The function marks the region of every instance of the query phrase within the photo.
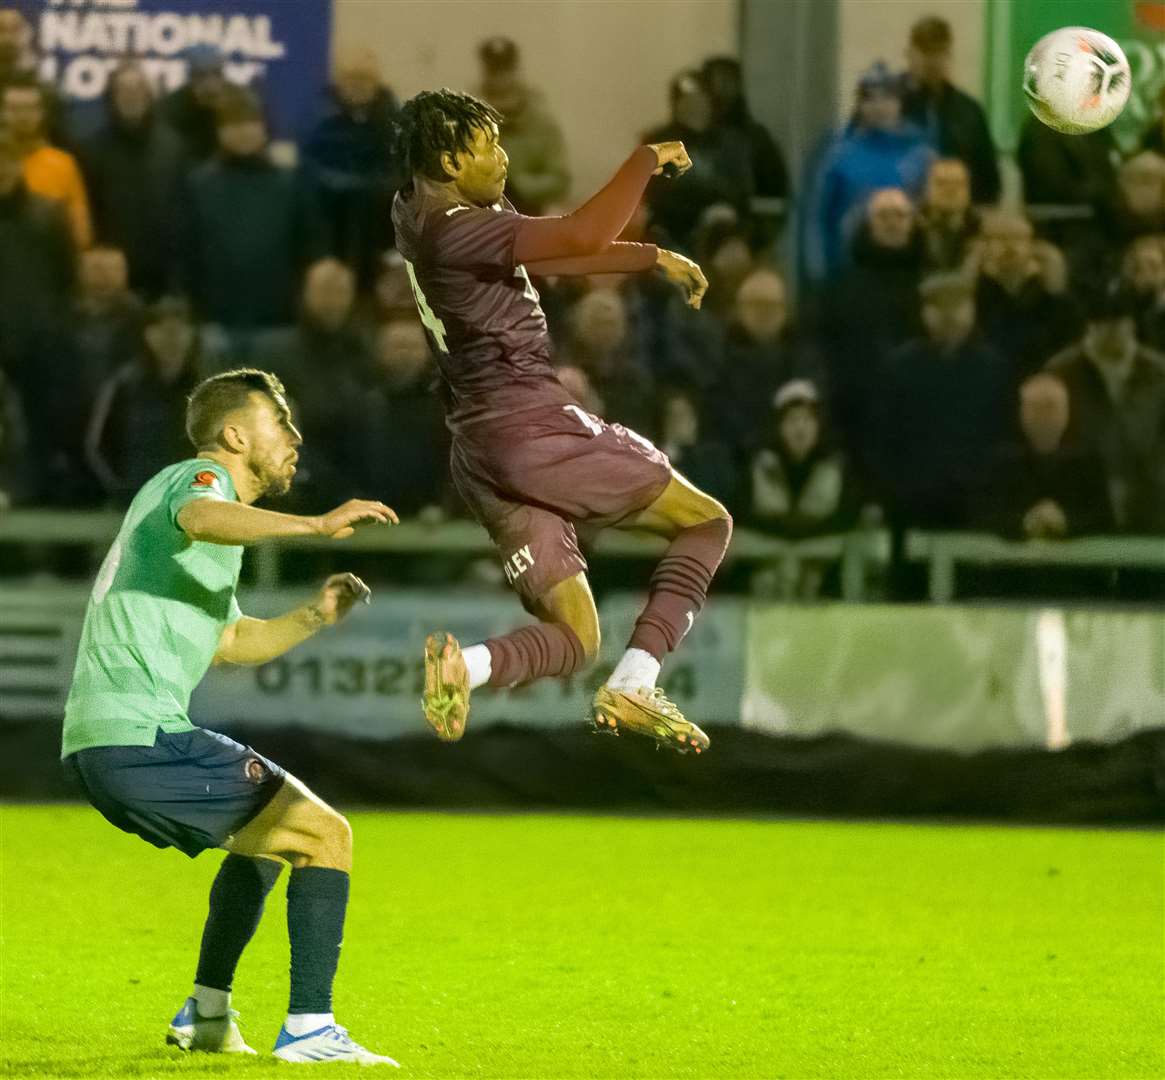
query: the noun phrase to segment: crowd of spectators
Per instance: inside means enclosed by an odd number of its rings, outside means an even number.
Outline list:
[[[1000,168],[981,105],[950,82],[951,32],[943,19],[927,17],[912,28],[902,72],[879,60],[858,81],[851,120],[830,137],[795,186],[777,141],[750,113],[737,61],[715,56],[672,80],[669,118],[644,132],[643,141],[684,140],[695,165],[680,183],[654,179],[625,237],[651,240],[697,257],[712,285],[698,314],[653,275],[538,281],[562,379],[586,408],[652,437],[691,480],[724,500],[742,525],[796,539],[882,521],[894,528],[983,529],[1013,538],[1165,533],[1165,185],[1165,124],[1156,119],[1135,154],[1122,158],[1110,131],[1064,137],[1028,118],[1016,154],[1027,202],[1001,204]],[[73,141],[58,94],[39,79],[27,24],[15,10],[0,8],[0,505],[122,506],[148,475],[181,454],[184,395],[205,374],[244,362],[276,371],[289,389],[306,442],[292,500],[310,507],[360,493],[433,520],[462,511],[447,484],[446,444],[431,354],[392,235],[389,204],[405,173],[392,126],[400,104],[369,51],[343,51],[295,147],[272,146],[261,93],[226,81],[222,55],[207,45],[189,50],[189,83],[161,98],[137,61],[124,59],[109,78],[105,122],[91,137]],[[510,166],[507,194],[524,213],[555,213],[576,201],[563,134],[542,94],[525,80],[516,44],[498,37],[481,44],[479,93],[500,110]],[[777,268],[771,210],[775,199],[788,206],[799,253],[795,282]]]

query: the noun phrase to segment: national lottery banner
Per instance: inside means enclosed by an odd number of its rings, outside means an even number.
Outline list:
[[[227,81],[242,85],[261,84],[275,138],[293,137],[328,78],[332,16],[332,0],[15,0],[34,29],[34,41],[44,79],[56,85],[83,129],[93,127],[110,71],[125,58],[140,59],[161,95],[187,82],[187,62],[183,54],[190,46],[213,45],[224,54]]]
[[[1114,133],[1123,151],[1134,149],[1141,135],[1158,111],[1157,98],[1165,82],[1165,2],[1161,0],[986,0],[987,25],[984,43],[986,102],[992,133],[998,145],[1009,151],[1016,149],[1020,128],[1029,113],[1022,93],[1023,65],[1028,50],[1046,33],[1067,26],[1083,26],[1097,30],[1117,40],[1129,58],[1132,75],[1132,95],[1126,109],[1114,125]]]

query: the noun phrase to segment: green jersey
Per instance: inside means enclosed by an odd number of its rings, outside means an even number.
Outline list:
[[[70,692],[65,706],[62,757],[88,747],[118,745],[153,745],[158,728],[169,733],[193,729],[187,715],[190,696],[212,662],[225,627],[242,616],[235,598],[243,547],[192,541],[176,523],[181,508],[194,499],[236,500],[236,491],[227,469],[208,459],[190,459],[165,468],[142,487],[134,499],[97,576],[87,608]]]

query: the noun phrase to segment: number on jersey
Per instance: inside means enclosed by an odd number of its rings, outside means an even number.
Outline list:
[[[428,330],[436,342],[441,352],[447,354],[449,350],[446,343],[446,330],[444,324],[431,309],[417,280],[412,263],[405,259],[405,264],[416,304],[418,308],[423,326]]]

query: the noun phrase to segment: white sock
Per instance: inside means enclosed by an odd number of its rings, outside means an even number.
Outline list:
[[[462,650],[462,656],[468,669],[471,690],[487,684],[492,672],[492,662],[490,652],[484,644],[476,644]]]
[[[288,1014],[285,1021],[284,1026],[291,1036],[299,1037],[335,1023],[333,1012],[324,1014]]]
[[[206,1018],[217,1018],[226,1016],[230,1009],[231,997],[231,992],[203,986],[195,983],[191,996],[195,998],[199,1017]]]
[[[629,648],[624,653],[606,684],[609,689],[630,692],[655,689],[662,664],[649,653],[637,648]]]

